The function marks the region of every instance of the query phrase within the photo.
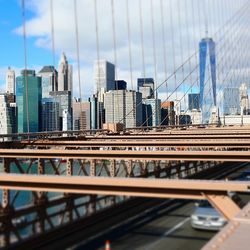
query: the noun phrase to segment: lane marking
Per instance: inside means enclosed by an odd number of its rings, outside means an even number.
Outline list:
[[[155,245],[157,245],[162,239],[171,234],[175,231],[181,227],[190,220],[190,217],[189,217],[185,219],[176,225],[172,228],[168,230],[163,234],[162,234],[160,239],[157,240],[147,247],[144,249],[148,250],[153,248],[154,250]]]

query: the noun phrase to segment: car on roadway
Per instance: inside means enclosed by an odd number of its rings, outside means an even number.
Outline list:
[[[237,179],[237,180],[244,181],[250,181],[250,170],[249,169],[244,171],[243,171]]]
[[[191,224],[192,228],[196,229],[205,230],[217,231],[224,227],[224,226],[227,222],[225,218],[206,200],[202,201],[198,202],[200,203],[196,203],[196,207],[192,215],[191,216]]]

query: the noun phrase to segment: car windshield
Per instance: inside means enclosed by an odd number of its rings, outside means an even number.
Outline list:
[[[199,202],[198,206],[201,207],[212,207],[210,203],[206,200],[203,200]]]

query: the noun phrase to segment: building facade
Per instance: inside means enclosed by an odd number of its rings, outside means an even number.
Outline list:
[[[241,84],[239,89],[240,97],[240,101],[241,113],[244,115],[248,115],[249,113],[249,106],[248,91],[248,87],[246,83],[242,83],[244,84]]]
[[[161,103],[161,125],[175,125],[175,119],[174,102],[172,101],[166,101]]]
[[[18,133],[31,132],[36,132],[40,131],[41,127],[40,123],[41,101],[42,92],[41,83],[41,77],[37,77],[34,70],[21,70],[21,76],[16,77],[16,95],[17,113]]]
[[[72,128],[72,101],[71,92],[69,91],[53,91],[55,92],[50,92],[50,97],[54,99],[55,102],[59,103],[59,108],[60,126],[60,130],[64,129],[63,128],[63,118],[67,113],[67,120],[70,116],[71,121],[70,124],[67,125],[67,128]],[[68,122],[68,120],[66,121]]]
[[[82,102],[79,100],[75,99],[73,102],[73,130],[89,130],[90,128],[90,120],[91,120],[90,116],[91,110],[91,106],[90,102]]]
[[[105,123],[120,123],[124,124],[125,127],[130,128],[136,127],[142,125],[142,98],[141,93],[133,91],[119,90],[113,90],[115,91],[110,91],[104,94],[105,121]]]
[[[159,99],[145,99],[143,103],[144,108],[143,113],[143,126],[155,126],[153,127],[160,125],[161,119],[161,100]]]
[[[212,38],[205,38],[200,41],[199,46],[199,57],[200,89],[200,108],[202,111],[202,118],[203,122],[208,122],[210,114],[211,103],[214,106],[216,106],[216,62],[215,43]],[[206,74],[207,64],[207,58],[208,56],[208,61],[210,64],[211,75],[212,93],[212,100],[206,96],[206,98],[205,99],[204,93],[209,93],[210,86],[207,86],[210,84],[205,84],[209,78]],[[208,102],[209,99],[209,104]]]
[[[237,115],[241,113],[240,104],[240,97],[239,88],[231,87],[227,87],[229,88],[225,88],[223,94],[224,106],[223,104],[224,110],[224,115]]]
[[[49,98],[43,98],[42,101],[42,131],[58,131],[60,130],[60,126],[59,107],[59,103],[54,100],[55,99]]]
[[[12,68],[11,70],[11,67],[8,67],[8,69],[6,73],[6,93],[15,95],[15,72]]]
[[[188,94],[188,110],[190,110],[190,111],[194,109],[199,110],[200,108],[200,94],[198,93],[192,93]]]
[[[151,99],[155,98],[154,91],[155,87],[154,86],[154,79],[152,78],[138,78],[137,81],[137,91],[141,93],[142,93],[142,99]]]
[[[58,89],[58,85],[57,80],[58,74],[54,67],[52,66],[45,66],[39,71],[40,72],[36,75],[41,77],[42,91],[42,98],[50,98],[50,94],[49,93],[53,91],[57,91]]]
[[[9,134],[13,133],[13,125],[15,117],[13,117],[12,109],[9,103],[8,104],[7,95],[5,94],[0,94],[0,134]]]
[[[62,53],[58,68],[58,91],[70,91],[72,94],[73,86],[73,72],[72,65],[70,65],[69,66],[68,61],[64,53]]]
[[[110,90],[115,90],[115,65],[107,61],[103,60],[96,60],[94,64],[94,79],[95,83],[96,91],[97,94],[101,92],[101,91],[106,92]]]

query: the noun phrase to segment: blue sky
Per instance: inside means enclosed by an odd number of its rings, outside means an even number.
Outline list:
[[[136,78],[144,76],[157,78],[159,84],[163,82],[167,75],[173,74],[174,68],[179,66],[198,49],[198,43],[205,34],[205,20],[208,24],[210,36],[214,38],[215,42],[220,41],[222,33],[213,36],[224,23],[231,18],[234,12],[250,0],[163,0],[163,11],[165,19],[165,34],[167,73],[164,67],[160,0],[153,0],[154,11],[152,11],[149,0],[142,0],[143,31],[144,35],[145,72],[143,72],[140,31],[139,8],[139,0],[129,0],[129,15],[130,23],[133,76],[132,82],[130,76],[126,11],[126,0],[117,0],[114,7],[116,31],[117,67],[117,78],[126,80],[130,88],[136,85]],[[0,90],[4,90],[4,82],[5,72],[8,66],[15,68],[17,76],[20,69],[24,68],[24,48],[22,32],[22,19],[21,0],[0,0]],[[53,56],[51,52],[50,0],[26,0],[27,54],[27,67],[38,70],[44,65],[53,65]],[[78,0],[79,47],[80,51],[80,66],[82,95],[85,99],[94,92],[93,63],[97,58],[97,52],[96,35],[93,0]],[[74,70],[74,96],[79,94],[77,78],[75,30],[73,0],[53,0],[54,7],[55,49],[55,66],[57,67],[61,52],[65,52]],[[114,62],[114,51],[110,0],[97,0],[99,43],[99,58]],[[153,12],[154,16],[156,51],[156,64],[153,59],[151,16]],[[225,59],[222,48],[217,55],[218,62],[220,58],[229,64],[234,58]],[[168,91],[175,89],[173,77],[168,83]],[[188,78],[186,84],[197,78],[197,69],[192,78]],[[166,90],[164,83],[159,92],[166,95]],[[185,73],[189,72],[190,64],[185,63]],[[179,82],[182,78],[182,69],[176,77]],[[193,56],[190,66],[194,66],[197,62]],[[186,87],[178,90],[181,96]],[[197,91],[197,84],[194,84],[193,91]],[[246,39],[242,39],[241,48],[243,46]],[[220,65],[220,68],[224,68],[228,65]],[[171,24],[170,18],[172,13],[173,19]],[[232,31],[238,27],[230,27]],[[172,51],[174,42],[175,52]],[[175,57],[175,66],[172,58]],[[223,74],[219,79],[224,79]],[[194,10],[190,3],[194,4]],[[235,72],[240,71],[236,67]],[[172,37],[172,26],[174,33]],[[179,46],[182,41],[182,47]],[[248,67],[247,63],[244,67]]]
[[[0,89],[4,88],[5,69],[9,66],[20,69],[24,67],[24,42],[23,37],[16,33],[16,29],[22,25],[22,14],[21,1],[17,0],[0,0],[0,38],[1,42],[0,51]],[[52,56],[50,51],[39,47],[35,45],[35,37],[28,36],[26,40],[27,44],[27,63],[30,68],[35,68],[45,64],[52,64]],[[29,20],[35,17],[35,13],[31,9],[27,8],[25,14],[26,12],[26,19]]]

